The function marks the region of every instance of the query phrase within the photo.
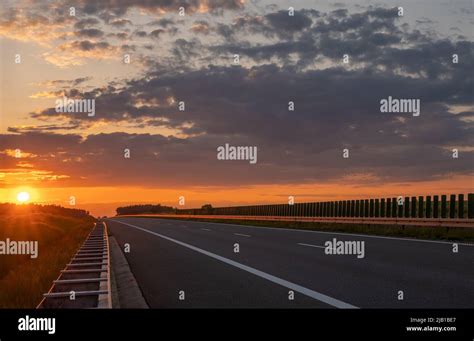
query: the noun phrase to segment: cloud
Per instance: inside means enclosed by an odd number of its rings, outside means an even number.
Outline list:
[[[104,34],[104,32],[98,29],[91,28],[89,29],[83,29],[74,32],[75,35],[80,38],[99,38],[103,36]]]
[[[122,18],[120,19],[115,19],[110,22],[109,21],[109,25],[116,27],[122,28],[123,27],[127,25],[133,25],[132,21],[128,19],[124,19]]]
[[[352,13],[343,8],[325,14],[314,10],[300,10],[291,18],[285,10],[256,15],[238,13],[232,20],[189,19],[190,34],[182,37],[162,36],[177,29],[176,21],[162,18],[129,31],[139,42],[112,44],[103,37],[121,38],[118,34],[92,28],[98,22],[76,22],[76,32],[103,32],[104,35],[63,42],[57,46],[54,54],[45,54],[46,59],[59,65],[80,65],[86,59],[114,59],[122,51],[133,51],[149,46],[149,55],[137,55],[133,58],[146,66],[139,77],[117,81],[95,88],[81,88],[87,81],[82,77],[67,81],[52,81],[59,89],[37,92],[36,97],[64,94],[72,98],[95,99],[96,117],[88,117],[82,113],[58,113],[51,107],[30,113],[31,118],[42,121],[40,125],[11,127],[3,136],[0,150],[24,148],[38,156],[31,162],[38,171],[65,176],[60,179],[66,186],[137,185],[145,183],[149,186],[288,184],[292,183],[337,181],[344,178],[369,179],[375,183],[434,180],[455,175],[471,175],[474,156],[472,73],[474,66],[474,44],[466,39],[448,40],[411,28],[400,21],[394,9],[368,7],[364,12]],[[176,11],[178,3],[171,0],[152,7],[149,1],[111,2],[78,1],[88,14],[99,15],[103,10],[110,14],[109,23],[115,22],[131,8],[159,13]],[[216,147],[226,144],[258,146],[258,162],[255,167],[245,163],[219,162],[216,157]],[[380,99],[389,97],[421,99],[421,115],[380,113]],[[232,10],[241,8],[241,1],[195,1],[184,2],[188,10],[199,12],[218,10],[218,4]],[[100,133],[90,128],[101,124],[110,131],[123,129],[130,132]],[[452,159],[451,150],[454,146],[462,150],[460,159]],[[234,53],[241,55],[241,65],[231,65]],[[16,161],[5,155],[8,169],[16,167]],[[455,51],[462,62],[453,65],[451,57]],[[161,44],[152,51],[151,39],[159,39]],[[131,159],[123,158],[124,148],[131,149]],[[178,101],[185,101],[186,111],[178,111]],[[344,147],[350,150],[350,159],[341,157]],[[349,54],[350,64],[342,63],[343,54]],[[295,102],[295,111],[288,111],[288,101]],[[153,133],[131,133],[144,128]],[[119,26],[132,26],[124,19]]]
[[[192,28],[191,26],[191,30],[195,33],[201,34],[205,34],[205,35],[209,34],[210,28],[208,21],[200,20],[194,22]]]
[[[48,62],[62,68],[66,68],[72,66],[83,65],[86,59],[104,60],[107,59],[119,59],[120,57],[117,52],[119,51],[119,47],[112,45],[106,41],[76,40],[58,45],[55,50],[43,53],[43,58]]]
[[[94,14],[106,13],[110,16],[112,14],[116,16],[121,16],[126,14],[128,10],[135,8],[150,13],[161,14],[170,12],[177,13],[180,7],[184,7],[187,13],[202,12],[217,12],[225,10],[236,10],[244,8],[245,0],[174,0],[160,1],[138,0],[117,1],[113,0],[103,0],[99,1],[91,0],[70,0],[65,3],[81,9],[89,15]]]
[[[98,19],[91,17],[83,19],[82,19],[78,21],[74,24],[74,27],[77,29],[83,29],[87,28],[91,26],[95,26],[99,24],[100,22]]]

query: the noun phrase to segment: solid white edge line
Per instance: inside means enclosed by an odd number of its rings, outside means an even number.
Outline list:
[[[135,228],[136,229],[146,232],[177,244],[203,254],[220,261],[272,282],[293,290],[334,307],[344,309],[358,309],[358,307],[351,305],[347,303],[318,292],[312,290],[272,275],[221,256],[186,243],[177,240],[160,234],[141,227],[115,220],[112,221]]]
[[[408,238],[394,237],[359,234],[355,234],[339,232],[333,232],[319,231],[309,230],[295,229],[283,228],[265,227],[250,225],[237,224],[208,222],[200,221],[186,220],[187,222],[194,223],[207,224],[226,225],[240,227],[247,227],[261,229],[267,229],[285,231],[298,232],[309,233],[324,234],[362,237],[379,239],[394,240],[406,241],[415,242],[421,242],[443,244],[447,244],[451,245],[455,243],[459,245],[474,247],[474,243],[463,243],[455,241],[443,241],[431,240]],[[162,218],[146,217],[142,217],[145,218],[157,220],[182,220],[180,219],[170,219]],[[122,217],[125,218],[134,218],[132,217]],[[116,216],[118,217],[113,218],[120,218],[120,216]]]

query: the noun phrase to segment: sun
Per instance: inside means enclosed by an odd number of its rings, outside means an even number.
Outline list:
[[[18,202],[23,203],[28,202],[26,201],[30,200],[30,194],[28,192],[24,191],[17,193],[17,198]]]

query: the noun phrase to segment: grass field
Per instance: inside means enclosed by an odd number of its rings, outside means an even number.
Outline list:
[[[412,226],[382,225],[358,224],[303,222],[269,221],[245,220],[197,218],[182,218],[178,216],[174,217],[165,217],[158,215],[145,215],[144,213],[143,217],[153,218],[152,217],[167,219],[181,219],[195,221],[204,221],[208,222],[258,226],[280,228],[290,228],[308,230],[349,233],[411,238],[469,242],[474,242],[474,228],[456,227],[447,228],[443,227]]]
[[[8,204],[0,204],[0,240],[4,241],[8,238],[17,241],[38,241],[38,256],[35,260],[26,255],[0,255],[0,308],[35,308],[42,298],[42,294],[48,291],[53,282],[58,276],[60,271],[64,268],[90,231],[95,219],[84,211],[61,208],[56,206],[23,205],[19,206]]]

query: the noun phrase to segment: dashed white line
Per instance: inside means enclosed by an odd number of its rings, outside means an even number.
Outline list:
[[[251,237],[251,235],[242,234],[238,233],[234,233],[234,235],[236,235],[246,237]]]
[[[306,246],[310,247],[321,248],[325,249],[327,247],[323,246],[316,245],[303,243],[298,243],[298,245]]]
[[[207,224],[224,225],[239,227],[252,228],[264,230],[284,231],[306,233],[316,234],[320,234],[339,235],[352,237],[356,236],[360,237],[369,238],[391,240],[395,240],[413,242],[419,242],[441,244],[447,244],[451,245],[454,243],[465,246],[474,247],[474,243],[466,243],[454,241],[447,241],[431,240],[410,238],[396,237],[383,236],[363,234],[359,234],[339,232],[332,232],[312,230],[308,230],[285,228],[278,228],[266,226],[259,226],[225,223],[204,222]],[[191,223],[200,224],[205,223],[198,221],[187,221]],[[163,220],[166,218],[160,218],[159,220]]]
[[[209,229],[205,228],[201,228],[201,230],[208,231],[212,231]]]
[[[117,220],[112,221],[129,226],[142,231],[159,237],[208,256],[227,264],[260,277],[277,284],[293,290],[334,307],[348,309],[358,309],[358,307],[352,305],[334,298],[299,285],[280,278],[256,269],[221,256],[180,241],[157,233],[138,226],[122,222]]]

